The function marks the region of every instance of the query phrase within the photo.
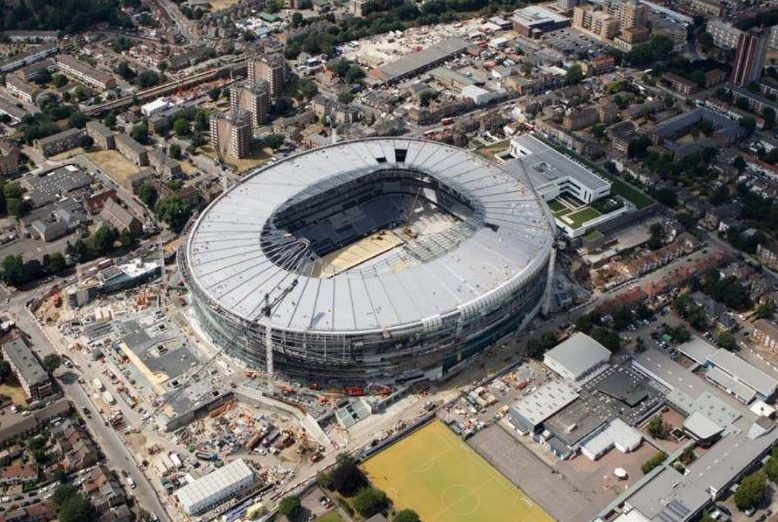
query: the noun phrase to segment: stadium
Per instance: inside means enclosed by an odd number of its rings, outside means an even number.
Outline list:
[[[544,296],[553,242],[553,227],[548,208],[524,182],[477,154],[436,142],[403,138],[377,138],[338,143],[298,154],[254,171],[213,201],[193,222],[178,261],[201,328],[228,353],[254,368],[265,369],[266,333],[271,335],[274,369],[292,378],[335,383],[400,382],[422,377],[435,380],[455,371],[466,359],[525,324],[536,314]]]

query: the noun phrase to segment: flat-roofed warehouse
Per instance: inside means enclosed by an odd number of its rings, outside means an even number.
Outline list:
[[[578,332],[545,354],[544,359],[544,364],[562,377],[576,382],[589,375],[609,361],[610,351],[597,341],[584,333]]]
[[[390,84],[412,77],[433,68],[452,57],[465,51],[470,45],[469,41],[459,38],[454,37],[445,39],[418,52],[409,54],[377,69],[376,74],[378,79]]]
[[[249,488],[255,481],[254,473],[243,460],[238,459],[200,478],[176,491],[175,495],[186,513],[190,515],[195,515],[212,509],[229,498]]]
[[[416,378],[440,379],[461,367],[471,357],[503,337],[525,326],[538,311],[545,291],[553,239],[550,213],[529,187],[496,164],[471,152],[436,142],[404,138],[380,138],[344,142],[303,152],[255,171],[220,196],[199,215],[178,258],[200,325],[224,350],[254,367],[265,368],[266,334],[271,332],[275,368],[294,378],[343,383]]]
[[[529,395],[524,397],[509,408],[509,422],[522,433],[532,433],[538,430],[546,420],[576,400],[580,395],[568,384],[562,381],[552,381],[543,385]]]

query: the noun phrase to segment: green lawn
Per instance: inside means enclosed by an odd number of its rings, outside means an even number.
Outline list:
[[[337,509],[335,509],[316,519],[316,522],[344,522]]]
[[[367,460],[362,466],[372,484],[387,493],[397,510],[409,508],[417,512],[424,522],[470,522],[477,521],[500,522],[552,522],[552,518],[439,421],[431,423]]]
[[[646,194],[622,180],[617,178],[608,178],[612,183],[612,192],[620,196],[634,204],[639,210],[646,207],[653,203],[653,200]]]
[[[578,211],[565,215],[561,221],[568,224],[575,229],[579,228],[586,222],[597,217],[601,216],[601,213],[590,207],[586,207]]]
[[[553,213],[556,213],[566,209],[567,207],[557,200],[555,199],[550,201],[549,200],[548,204]]]

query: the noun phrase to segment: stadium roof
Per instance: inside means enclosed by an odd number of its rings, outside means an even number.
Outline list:
[[[380,332],[420,323],[434,327],[448,313],[476,314],[489,303],[518,287],[545,264],[553,242],[548,211],[529,188],[496,165],[472,153],[440,143],[409,139],[382,138],[341,143],[307,151],[253,172],[214,201],[200,216],[192,229],[185,253],[192,282],[215,305],[250,322],[268,323],[262,312],[266,293],[272,298],[287,291],[270,318],[274,327],[300,331],[333,332]],[[302,203],[340,186],[376,172],[397,171],[422,173],[462,195],[476,207],[478,216],[460,224],[468,228],[455,236],[450,248],[439,248],[423,259],[413,258],[396,249],[329,277],[307,275],[278,266],[259,243],[262,232],[281,205]],[[349,216],[348,226],[370,218],[367,214]]]
[[[378,70],[380,77],[385,81],[390,83],[421,71],[445,60],[450,57],[465,51],[471,44],[467,41],[461,38],[451,37],[443,40],[426,48],[419,52],[409,54],[395,61],[382,66]]]
[[[594,367],[610,359],[610,351],[597,341],[584,333],[578,332],[545,354],[545,359],[554,361],[565,368],[576,379]]]

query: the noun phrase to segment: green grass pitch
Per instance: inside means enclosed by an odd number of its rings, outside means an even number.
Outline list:
[[[431,423],[367,460],[362,467],[374,485],[386,492],[398,510],[408,508],[415,510],[424,522],[471,522],[476,520],[494,522],[552,522],[552,518],[440,422]]]

